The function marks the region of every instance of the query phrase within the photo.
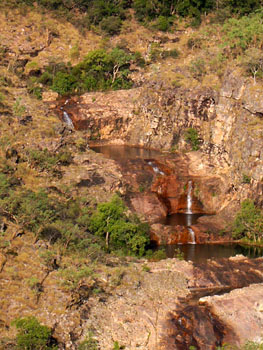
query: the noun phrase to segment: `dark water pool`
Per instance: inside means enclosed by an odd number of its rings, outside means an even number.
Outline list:
[[[175,213],[177,214],[172,214],[167,216],[167,217],[162,219],[160,223],[165,224],[163,225],[174,226],[178,225],[185,226],[190,226],[196,224],[199,217],[203,216],[205,214],[193,214]]]
[[[116,160],[125,159],[137,159],[135,158],[148,159],[157,158],[163,155],[160,151],[142,148],[137,147],[133,147],[122,145],[103,145],[99,146],[94,146],[90,147],[92,150],[98,153],[102,153],[104,155],[108,158]]]
[[[240,254],[241,254],[250,258],[255,258],[263,256],[263,248],[244,246],[236,244],[204,244],[200,245],[196,244],[186,244],[182,245],[169,245],[155,249],[165,249],[167,257],[174,257],[178,254],[178,250],[182,254],[185,260],[190,260],[194,262],[201,262],[211,258],[226,258]],[[155,165],[154,160],[164,156],[162,152],[155,150],[148,149],[137,147],[133,147],[122,145],[103,145],[99,146],[92,146],[91,149],[98,153],[102,154],[106,157],[117,161],[124,162],[130,159],[137,159],[148,160],[147,163],[155,169]],[[180,225],[188,227],[196,223],[201,214],[178,214],[169,215],[162,223],[166,225],[172,225],[170,226]],[[160,172],[158,168],[156,171]]]
[[[238,244],[198,244],[196,245],[192,244],[174,245],[169,245],[156,248],[159,249],[164,249],[166,253],[167,257],[172,258],[177,256],[178,252],[183,255],[184,260],[196,262],[202,262],[208,259],[228,258],[236,255],[241,254],[250,258],[255,258],[263,256],[263,248],[259,247],[246,246]]]

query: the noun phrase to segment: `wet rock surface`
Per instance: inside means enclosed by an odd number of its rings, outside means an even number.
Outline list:
[[[169,331],[164,335],[161,344],[161,349],[189,349],[190,345],[202,350],[210,349],[213,350],[225,344],[237,345],[238,346],[242,345],[249,339],[254,341],[259,340],[260,330],[262,327],[263,318],[260,311],[261,307],[260,301],[262,297],[263,289],[262,284],[255,284],[263,281],[263,258],[249,260],[241,256],[235,258],[216,260],[217,261],[209,260],[203,264],[194,264],[192,272],[193,274],[188,281],[188,286],[191,292],[191,294],[177,304],[177,308],[169,314],[166,325]],[[221,294],[227,293],[219,296],[214,294]],[[205,295],[211,295],[213,296],[203,297]]]

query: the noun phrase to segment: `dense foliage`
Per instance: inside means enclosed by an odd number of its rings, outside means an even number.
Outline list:
[[[61,0],[4,0],[5,4],[16,6],[27,5],[32,6],[36,3],[41,7],[46,9],[55,11],[73,22],[78,26],[83,26],[89,29],[93,26],[98,26],[107,33],[111,35],[119,33],[123,20],[129,16],[128,8],[133,8],[137,19],[142,22],[148,22],[157,19],[157,28],[161,30],[168,30],[172,21],[169,21],[176,16],[186,16],[198,19],[198,22],[192,22],[198,24],[202,13],[206,13],[212,10],[222,10],[231,13],[236,13],[240,15],[244,15],[252,12],[261,6],[261,0],[244,0],[240,1],[234,0],[118,0],[114,1],[108,0],[71,0],[67,1]],[[77,18],[72,14],[77,12],[81,14],[81,18]]]
[[[53,349],[54,350],[58,347],[52,344],[51,339],[51,330],[46,326],[41,325],[38,320],[34,317],[28,317],[24,318],[17,319],[14,323],[18,330],[18,332],[16,340],[17,344],[17,348],[21,350],[49,350]]]
[[[93,91],[113,89],[113,90],[130,88],[133,85],[128,76],[130,72],[129,68],[131,63],[136,61],[141,58],[139,56],[130,54],[119,48],[115,48],[108,52],[103,49],[92,51],[86,56],[82,62],[74,66],[51,62],[44,73],[38,78],[38,83],[44,84],[51,87],[55,91],[62,95],[73,93],[82,93],[88,91]]]
[[[52,195],[43,189],[36,192],[28,189],[24,189],[20,184],[13,185],[11,179],[6,175],[0,173],[0,213],[22,227],[35,233],[36,237],[47,240],[51,244],[58,244],[63,251],[79,251],[80,254],[96,255],[99,250],[116,251],[121,251],[125,254],[129,254],[143,256],[146,252],[146,248],[149,243],[148,225],[142,223],[136,218],[130,217],[125,213],[126,209],[120,198],[116,195],[110,202],[98,204],[96,211],[86,206],[80,198],[68,198],[62,195]],[[103,241],[107,235],[106,245]]]
[[[119,249],[126,250],[127,253],[135,254],[141,256],[145,253],[146,247],[150,242],[148,233],[149,229],[147,224],[140,223],[138,219],[134,218],[134,219],[129,218],[125,212],[125,208],[120,198],[116,196],[109,202],[99,204],[96,211],[92,216],[90,220],[89,229],[96,235],[106,238],[106,245],[112,249]]]
[[[263,237],[263,215],[260,209],[256,208],[256,207],[253,201],[247,199],[242,203],[241,208],[235,219],[234,224],[233,234],[234,238],[240,239],[245,238],[251,241],[262,241]]]
[[[225,34],[224,39],[224,46],[230,50],[235,54],[239,54],[250,47],[256,47],[262,50],[263,44],[263,26],[262,22],[263,16],[263,12],[261,11],[255,13],[248,16],[244,16],[240,18],[232,18],[227,21],[224,25],[223,30]]]

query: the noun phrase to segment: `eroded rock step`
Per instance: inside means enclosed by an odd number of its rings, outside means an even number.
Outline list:
[[[193,277],[188,283],[191,294],[186,298],[181,300],[175,311],[171,312],[168,316],[166,325],[167,331],[161,343],[161,348],[168,350],[184,350],[188,349],[192,346],[199,350],[214,350],[226,343],[239,346],[243,344],[248,340],[258,340],[263,326],[263,258],[250,260],[240,256],[228,259],[223,259],[215,261],[209,260],[205,263],[198,264],[194,264],[193,269]]]

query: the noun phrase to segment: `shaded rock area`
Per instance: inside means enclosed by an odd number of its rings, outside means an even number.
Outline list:
[[[180,225],[172,226],[168,226],[160,223],[156,223],[156,224],[151,225],[151,240],[154,244],[159,245],[165,245],[182,244],[186,244],[190,242],[191,242],[191,236],[189,231],[188,228]]]
[[[183,350],[188,349],[192,345],[199,349],[204,350],[208,349],[215,350],[217,346],[227,343],[235,345],[243,344],[247,339],[254,340],[260,333],[260,327],[262,327],[262,317],[260,313],[259,325],[253,328],[261,309],[260,299],[262,292],[262,285],[255,284],[248,288],[238,289],[231,293],[226,293],[236,288],[241,288],[250,284],[263,282],[263,259],[249,260],[243,257],[230,258],[217,261],[209,260],[205,265],[188,263],[174,259],[169,259],[155,263],[147,262],[148,272],[140,272],[139,264],[135,266],[123,276],[122,283],[116,288],[116,294],[109,296],[106,303],[97,304],[90,300],[90,318],[88,322],[104,330],[98,337],[104,349],[110,350],[109,339],[116,340],[127,349],[164,349]],[[251,314],[247,318],[245,308],[239,303],[235,304],[232,297],[239,295],[240,303],[243,297]],[[242,323],[248,325],[248,320],[254,321],[244,335],[241,335]],[[197,300],[205,295],[212,295],[223,292],[227,292],[220,297],[216,296]],[[226,299],[226,305],[219,309],[224,303]],[[238,313],[239,317],[233,317]]]
[[[105,93],[97,92],[85,94],[80,97],[74,97],[68,100],[53,104],[53,108],[55,107],[62,120],[63,115],[63,111],[66,111],[70,117],[76,130],[86,130],[91,140],[99,140],[119,142],[124,143],[123,139],[126,135],[133,116],[136,102],[139,95],[140,88],[115,92],[110,91]]]
[[[196,349],[205,350],[213,350],[220,346],[227,344],[235,345],[239,346],[244,344],[247,340],[260,341],[261,332],[263,324],[263,318],[261,310],[262,306],[260,302],[263,291],[262,284],[255,284],[263,281],[263,259],[259,258],[252,261],[241,256],[236,258],[224,259],[215,261],[211,260],[203,264],[194,264],[192,271],[193,275],[188,281],[188,285],[192,293],[177,304],[177,308],[169,314],[166,324],[168,331],[167,333],[163,332],[163,338],[161,342],[161,349],[175,349],[184,350],[194,345]],[[217,296],[201,297],[204,295],[211,295],[231,291],[232,292]],[[250,287],[242,288],[251,285]]]
[[[141,213],[142,214],[146,217],[148,218],[149,223],[156,222],[160,221],[163,218],[167,216],[167,212],[168,212],[167,208],[158,198],[156,194],[152,193],[145,193],[147,194],[135,195],[131,198],[131,204],[133,208],[137,213]]]
[[[85,196],[89,200],[106,201],[109,197],[109,193],[113,193],[117,191],[122,194],[125,194],[127,189],[127,184],[123,180],[123,176],[118,165],[113,160],[107,159],[91,151],[86,151],[85,153],[79,154],[74,157],[74,162],[68,166],[64,168],[64,174],[60,185],[74,186],[74,191],[79,194]]]
[[[241,288],[252,283],[263,283],[263,258],[252,260],[240,257],[215,261],[211,260],[201,264],[195,264],[175,259],[168,259],[157,262],[127,258],[120,262],[119,258],[109,258],[103,265],[97,264],[93,276],[82,278],[73,290],[65,288],[67,281],[58,268],[64,261],[57,261],[57,266],[44,265],[40,255],[49,250],[44,242],[38,242],[39,252],[33,242],[33,235],[25,235],[11,240],[6,254],[1,254],[0,303],[0,328],[2,336],[15,335],[15,329],[10,326],[13,319],[34,314],[39,320],[53,329],[53,335],[59,343],[59,349],[77,349],[79,342],[85,338],[87,330],[92,330],[101,349],[112,350],[115,341],[129,350],[185,349],[194,343],[200,350],[215,349],[214,345],[227,341],[233,344],[238,344],[260,335],[259,327],[262,327],[261,307],[262,285],[256,285],[221,296],[201,299],[202,305],[198,305],[198,298],[229,291],[235,288]],[[41,285],[41,290],[36,289],[29,283],[33,275]],[[247,325],[248,319],[251,324],[243,335],[241,324]],[[249,306],[249,314],[244,311],[244,304]],[[259,325],[253,325],[257,320]]]

